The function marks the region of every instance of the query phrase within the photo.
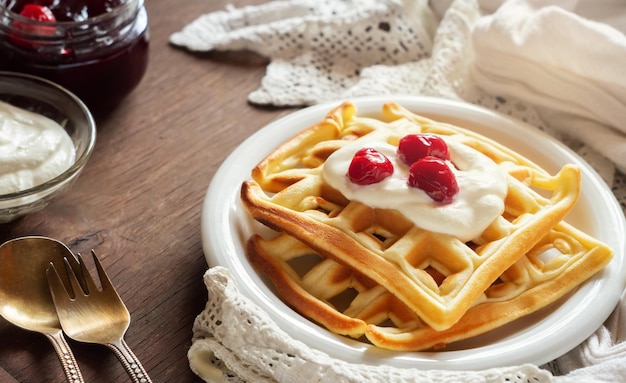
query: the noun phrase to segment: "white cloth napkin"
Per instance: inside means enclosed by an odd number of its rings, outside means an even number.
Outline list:
[[[621,32],[609,26],[582,18],[566,9],[572,9],[576,2],[571,0],[555,0],[546,7],[546,1],[532,0],[506,2],[492,15],[486,16],[478,21],[472,35],[475,58],[472,68],[472,74],[478,85],[489,93],[516,97],[535,106],[547,124],[589,145],[613,161],[622,171],[626,171],[626,74],[626,36]],[[626,12],[625,3],[622,11]]]
[[[171,43],[193,51],[252,50],[271,59],[259,88],[247,98],[253,104],[306,105],[364,95],[409,94],[444,97],[473,103],[516,117],[559,138],[589,162],[607,181],[621,205],[626,208],[626,123],[626,77],[626,39],[621,28],[626,27],[626,5],[620,0],[581,1],[497,0],[461,0],[428,2],[424,0],[290,0],[269,2],[258,6],[228,9],[203,15],[171,36]],[[194,341],[189,353],[190,367],[207,382],[445,382],[569,383],[626,382],[626,297],[603,327],[577,348],[546,366],[523,365],[477,372],[423,371],[353,365],[333,359],[288,337],[255,304],[239,294],[227,269],[211,268],[204,276],[210,299],[194,325]]]

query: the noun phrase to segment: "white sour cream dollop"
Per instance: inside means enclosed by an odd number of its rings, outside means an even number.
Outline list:
[[[434,202],[423,190],[407,185],[408,166],[396,158],[397,146],[388,143],[389,137],[381,134],[371,133],[343,147],[332,154],[324,164],[322,176],[325,182],[341,192],[346,198],[363,203],[374,208],[398,210],[418,227],[432,232],[448,234],[467,242],[479,236],[504,210],[504,201],[507,191],[506,174],[495,162],[480,152],[464,144],[453,136],[442,136],[449,149],[452,164],[448,163],[456,178],[459,190],[450,203],[445,204]],[[355,153],[363,147],[371,147],[387,156],[394,166],[394,173],[379,183],[368,185],[359,185],[352,183],[347,175],[349,166]]]
[[[75,159],[75,149],[71,139],[61,125],[46,117],[5,103],[0,101],[0,195],[24,190],[41,184],[61,174],[71,166]]]

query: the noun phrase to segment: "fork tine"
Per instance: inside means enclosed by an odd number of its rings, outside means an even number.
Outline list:
[[[49,262],[49,266],[46,270],[46,273],[51,293],[54,299],[61,299],[63,295],[70,297],[71,295],[67,290],[60,277],[55,267],[53,262]],[[65,292],[65,294],[62,293]]]
[[[96,254],[94,250],[92,248],[91,252],[97,271],[103,291],[104,290],[110,289],[115,290],[110,280]]]
[[[79,296],[79,293],[87,294],[90,292],[84,290],[76,274],[72,268],[68,259],[64,257],[64,262],[68,278],[75,297]],[[90,289],[90,281],[92,285],[93,284],[88,275],[89,274],[85,274],[84,266],[79,253],[77,256],[80,266],[81,270],[82,278],[86,283],[88,289]]]

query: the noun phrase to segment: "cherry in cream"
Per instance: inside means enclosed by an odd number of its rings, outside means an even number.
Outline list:
[[[418,160],[411,165],[409,171],[409,176],[407,181],[410,186],[420,188],[435,201],[445,203],[451,202],[453,197],[458,193],[459,189],[456,179],[449,166],[442,159],[432,156],[426,156]]]
[[[455,176],[446,162],[450,159],[448,148],[445,142],[439,136],[432,134],[412,134],[404,137],[399,141],[397,156],[400,160],[410,166],[407,182],[410,186],[421,189],[436,202],[449,203],[459,190]],[[352,159],[348,172],[348,176],[353,183],[360,185],[368,185],[380,182],[393,173],[393,166],[390,160],[383,154],[370,147],[358,150]]]
[[[354,156],[350,164],[348,171],[348,176],[353,183],[360,185],[367,185],[380,182],[381,181],[393,173],[393,165],[387,157],[373,148],[362,148]]]
[[[425,133],[426,134],[412,134],[404,136],[403,138],[399,140],[397,157],[406,164],[410,166],[421,158],[432,156],[445,160],[450,160],[450,155],[447,145],[443,139],[438,135]]]

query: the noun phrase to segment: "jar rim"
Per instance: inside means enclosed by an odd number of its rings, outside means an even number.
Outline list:
[[[52,22],[35,20],[21,15],[11,10],[5,5],[7,1],[5,0],[0,0],[0,12],[23,23],[31,23],[35,25],[62,26],[70,28],[74,26],[81,26],[87,24],[96,24],[109,19],[118,17],[122,13],[127,12],[129,8],[135,7],[137,9],[141,8],[144,0],[126,0],[118,6],[114,7],[110,12],[106,12],[86,19],[81,21],[56,21]]]

